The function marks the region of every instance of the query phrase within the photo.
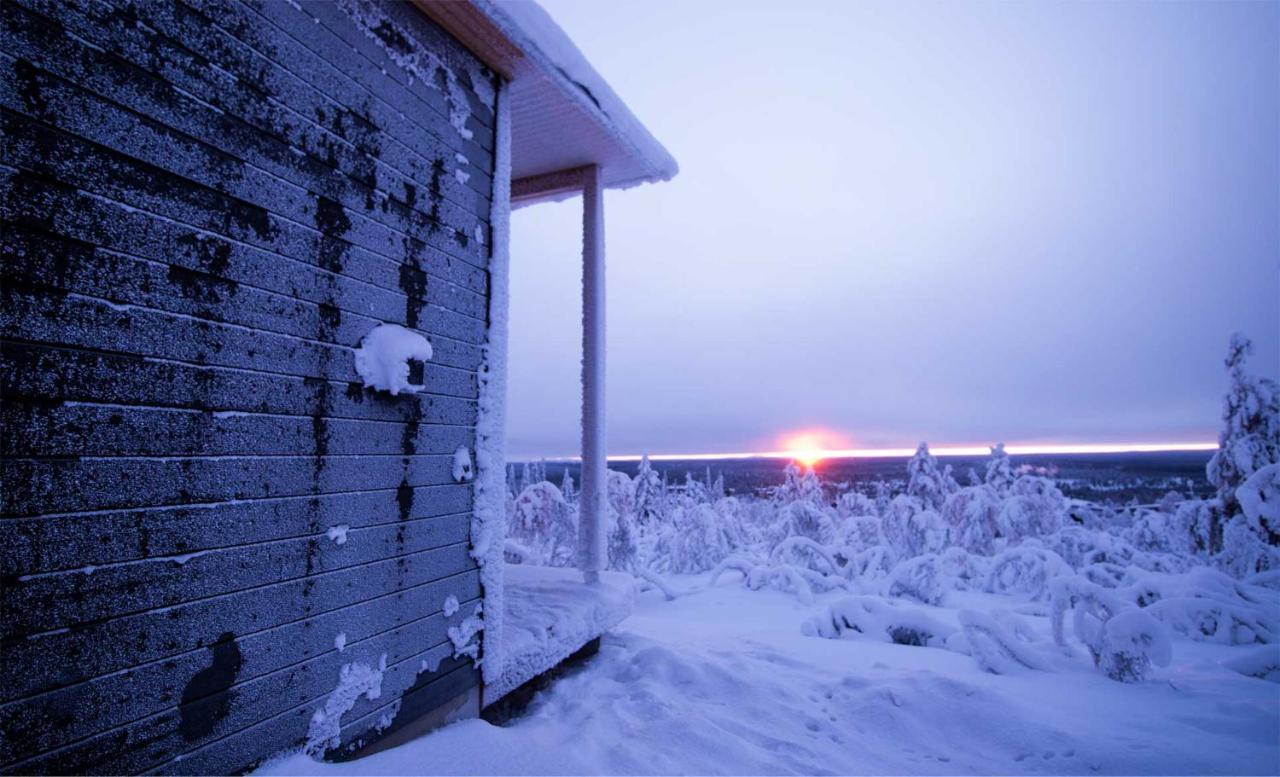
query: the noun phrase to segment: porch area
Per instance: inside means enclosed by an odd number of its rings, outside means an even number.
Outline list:
[[[626,618],[631,612],[635,595],[635,580],[630,574],[602,571],[595,583],[584,583],[580,569],[507,564],[504,569],[503,628],[500,647],[502,660],[500,676],[484,685],[482,705],[487,708],[531,680],[550,671]]]

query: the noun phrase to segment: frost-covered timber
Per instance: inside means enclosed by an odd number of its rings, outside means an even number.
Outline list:
[[[454,656],[448,635],[481,601],[481,572],[469,552],[476,487],[456,452],[476,449],[479,369],[488,326],[496,80],[486,65],[411,5],[365,0],[336,3],[64,3],[20,0],[3,5],[0,38],[10,90],[3,96],[5,264],[0,326],[5,422],[0,545],[5,576],[0,644],[7,673],[0,690],[0,771],[18,773],[237,772],[285,746],[342,753],[388,725],[408,722],[401,709],[429,710],[478,692],[480,675],[470,658]],[[441,610],[450,595],[461,604],[454,613]]]
[[[599,571],[605,568],[605,541],[604,526],[607,495],[605,395],[606,339],[605,277],[605,254],[603,212],[603,193],[599,169],[592,165],[584,173],[583,206],[583,273],[582,442],[582,486],[578,532],[578,562],[587,582],[596,582]]]

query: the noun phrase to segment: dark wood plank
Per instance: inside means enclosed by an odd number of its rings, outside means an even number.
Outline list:
[[[434,581],[472,571],[477,568],[465,545],[455,545],[306,577],[246,591],[189,602],[114,619],[90,622],[29,638],[18,638],[2,646],[6,661],[25,670],[10,676],[0,687],[0,701],[7,702],[140,665],[208,647],[226,632],[245,635],[310,619],[321,614],[399,592]]]
[[[77,240],[33,230],[19,223],[0,234],[0,258],[7,264],[7,283],[25,288],[39,288],[97,298],[117,304],[126,304],[341,345],[355,345],[383,321],[363,315],[348,313],[327,304],[313,304],[204,273],[96,248]],[[484,337],[484,321],[432,305],[418,307],[414,319],[421,332],[472,342]]]
[[[162,458],[0,459],[0,515],[18,517],[55,513],[329,493],[452,484],[452,455],[447,455],[361,456]]]
[[[421,454],[451,454],[459,448],[474,446],[475,403],[453,398],[437,398],[428,406],[421,422],[403,423],[334,418],[265,415],[256,413],[74,404],[51,406],[9,399],[0,408],[0,424],[6,431],[0,442],[0,457],[148,456],[232,456],[402,455],[406,448]]]
[[[354,368],[354,345],[346,347],[268,332],[247,327],[48,290],[23,288],[11,283],[0,290],[0,338],[220,366],[347,383],[361,380]],[[472,371],[478,368],[482,354],[478,345],[438,336],[429,337],[433,347],[432,363]],[[387,398],[410,404],[410,394]]]
[[[204,742],[216,740],[249,728],[262,720],[299,706],[319,707],[338,684],[343,665],[360,663],[375,669],[385,665],[383,681],[394,681],[421,667],[421,655],[440,644],[448,624],[442,615],[416,620],[356,644],[349,644],[343,652],[331,651],[282,670],[241,683],[234,683],[244,663],[234,634],[227,633],[207,651],[207,675],[191,679],[201,686],[217,688],[213,693],[168,708],[159,713],[11,764],[7,769],[16,773],[85,772],[119,774],[146,771]],[[450,659],[433,671],[423,670],[414,673],[447,675],[468,660]]]
[[[365,388],[361,383],[332,381],[166,361],[142,357],[0,341],[0,395],[11,400],[26,400],[46,406],[73,402],[301,416],[313,419],[340,418],[418,424],[438,413],[432,406],[436,395],[470,401],[477,399],[476,374],[428,362],[424,368],[425,394],[391,396]]]
[[[341,275],[322,267],[285,257],[104,198],[94,197],[53,179],[0,169],[0,212],[8,223],[33,231],[41,231],[194,272],[358,314],[415,328],[424,303],[429,302],[471,317],[484,318],[487,311],[485,274],[469,265],[430,251],[413,254],[412,262],[395,265],[381,261],[348,265],[348,271],[360,273],[361,279]]]
[[[82,622],[106,619],[228,593],[460,543],[466,544],[470,528],[470,514],[458,514],[397,523],[395,511],[378,517],[387,523],[349,530],[330,537],[318,523],[310,536],[200,551],[180,556],[158,557],[82,569],[12,577],[0,606],[4,624],[0,627],[0,641],[66,627]]]
[[[196,702],[213,694],[212,689],[196,687],[195,677],[210,664],[210,649],[202,648],[0,706],[0,725],[9,735],[0,747],[0,763],[21,759],[86,738],[109,728],[116,727],[178,707],[179,717]],[[350,661],[359,645],[383,633],[425,619],[414,634],[430,646],[446,643],[446,630],[470,614],[480,594],[478,572],[468,572],[275,628],[236,637],[235,644],[241,663],[234,679],[238,685],[326,654],[332,660]],[[442,605],[451,594],[465,604],[451,616],[443,616]]]
[[[289,95],[292,108],[208,66],[208,60],[158,35],[149,27],[130,24],[114,9],[101,3],[65,4],[41,0],[15,0],[23,5],[3,13],[15,33],[6,62],[24,99],[23,106],[45,121],[79,124],[77,113],[101,114],[117,125],[116,142],[129,142],[123,130],[131,115],[167,127],[314,192],[335,199],[359,214],[405,232],[420,224],[470,232],[477,219],[487,224],[487,197],[463,184],[454,170],[461,168],[469,177],[473,164],[460,165],[455,152],[437,145],[426,158],[411,154],[363,117],[318,94]],[[328,117],[328,130],[315,123],[315,117]],[[156,9],[173,9],[177,6],[156,4]],[[410,191],[423,195],[410,202]]]
[[[139,560],[150,557],[179,556],[210,549],[305,536],[343,525],[356,529],[387,521],[387,515],[406,521],[471,511],[474,491],[470,484],[449,485],[348,493],[314,495],[55,515],[0,521],[0,567],[10,576]]]
[[[229,737],[202,746],[149,770],[159,774],[218,773],[235,773],[249,769],[274,752],[273,743],[284,742],[289,746],[299,746],[304,743],[315,704],[303,704]],[[414,689],[416,697],[422,700],[417,706],[443,702],[479,684],[479,670],[469,663],[446,659],[432,675],[424,678],[423,662],[434,663],[443,652],[443,648],[434,648],[423,653],[387,667],[382,678],[383,698],[399,694],[406,689]],[[360,701],[349,715],[359,716],[350,723],[343,723],[344,738],[352,736],[355,729],[368,725],[372,716],[374,726],[387,712],[380,710],[373,716],[359,714],[368,702]]]

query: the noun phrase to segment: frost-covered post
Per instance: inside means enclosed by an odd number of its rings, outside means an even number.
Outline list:
[[[605,377],[605,262],[602,185],[598,166],[592,165],[583,170],[583,347],[582,370],[582,462],[579,506],[578,561],[587,583],[596,582],[605,564],[605,527],[607,487],[605,410],[604,401]]]

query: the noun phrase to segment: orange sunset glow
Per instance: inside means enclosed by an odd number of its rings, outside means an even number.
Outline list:
[[[846,438],[834,432],[818,429],[820,430],[806,430],[783,436],[781,447],[784,454],[810,469],[833,452],[850,449],[851,445]]]

